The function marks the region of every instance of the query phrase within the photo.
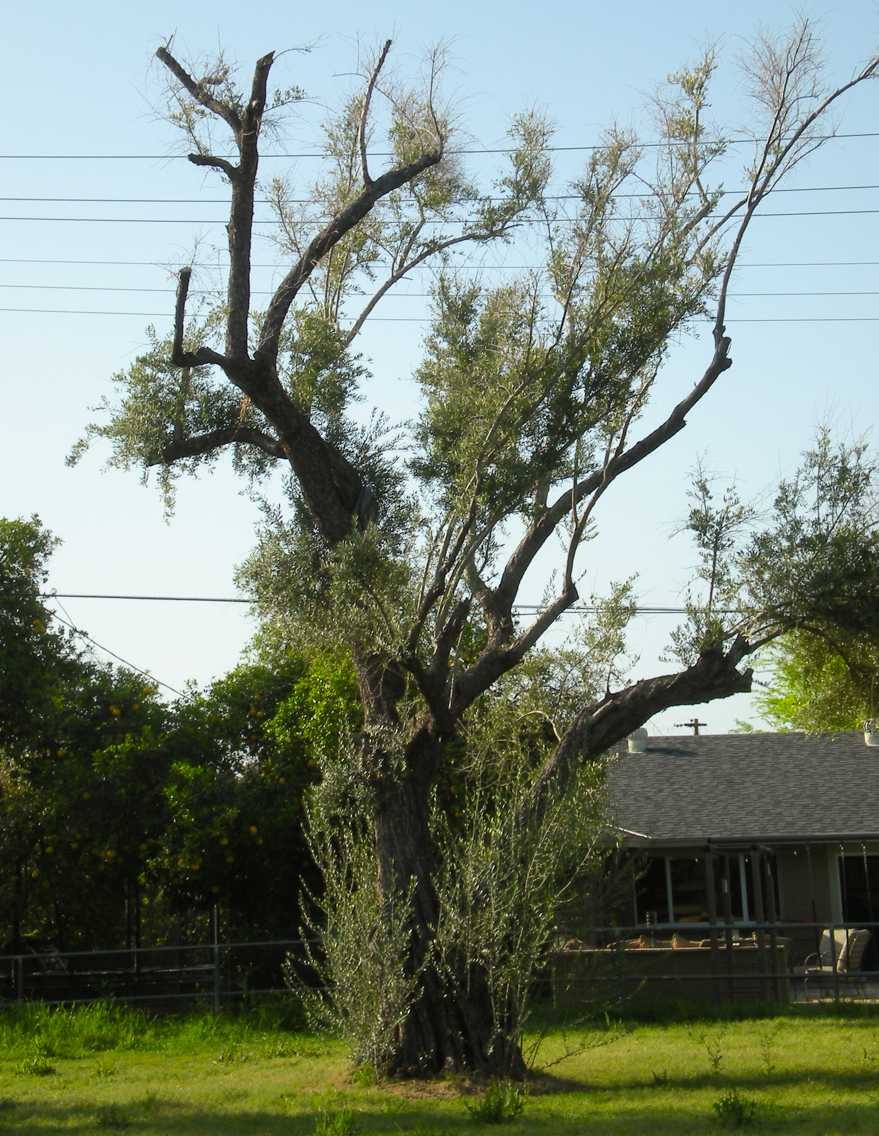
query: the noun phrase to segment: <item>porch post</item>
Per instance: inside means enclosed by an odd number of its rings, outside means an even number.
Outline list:
[[[722,1001],[721,997],[719,971],[719,952],[717,936],[717,916],[714,883],[714,857],[710,845],[706,848],[705,863],[707,906],[709,918],[709,938],[711,954],[712,989],[715,1003],[719,1005]]]
[[[728,978],[728,999],[731,1004],[735,1002],[736,989],[733,958],[733,922],[731,902],[729,854],[724,854],[722,864],[722,896],[725,931],[726,967]]]
[[[766,976],[768,968],[766,964],[766,946],[764,925],[765,917],[763,898],[763,890],[760,867],[762,853],[758,851],[757,846],[753,844],[751,852],[751,867],[757,929],[755,933],[758,947],[758,964],[761,975],[761,992],[763,1000],[767,1000],[768,990]]]
[[[776,919],[775,892],[770,853],[768,851],[765,855],[765,870],[767,886],[767,901],[770,930],[770,946],[772,954],[772,970],[775,975],[773,986],[776,1001],[780,1001],[781,997],[780,990],[780,983],[781,979],[778,974],[778,939]],[[786,975],[783,980],[787,981]]]

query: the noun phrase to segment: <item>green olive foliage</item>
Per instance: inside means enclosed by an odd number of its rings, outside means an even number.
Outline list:
[[[551,126],[534,110],[516,116],[492,186],[469,169],[457,112],[442,95],[443,50],[435,50],[408,86],[387,65],[391,42],[361,59],[361,84],[322,125],[323,167],[311,183],[276,180],[269,189],[282,276],[264,311],[253,313],[251,268],[261,133],[274,119],[267,84],[274,54],[257,60],[248,93],[222,61],[186,63],[161,46],[169,119],[184,135],[191,162],[221,175],[230,195],[226,297],[199,313],[186,306],[198,264],[182,267],[167,357],[153,349],[116,377],[119,396],[84,439],[109,443],[111,465],[157,471],[166,498],[179,471],[196,472],[225,451],[255,489],[277,469],[281,505],[265,506],[256,550],[238,574],[265,621],[310,658],[349,650],[363,713],[360,725],[339,733],[316,756],[323,778],[309,799],[311,846],[324,871],[323,926],[336,1021],[348,1020],[358,1055],[390,1073],[458,1067],[520,1075],[523,992],[566,885],[599,848],[600,789],[592,768],[612,746],[659,711],[749,691],[748,656],[811,618],[841,627],[866,615],[873,601],[867,560],[810,511],[797,485],[782,490],[772,524],[741,545],[746,518],[732,496],[717,505],[703,481],[690,518],[703,561],[688,604],[690,619],[674,640],[678,670],[632,682],[626,673],[624,630],[633,609],[632,581],[617,584],[597,616],[554,659],[545,637],[575,604],[598,508],[617,481],[673,439],[732,363],[725,314],[736,261],[754,214],[790,172],[828,136],[826,120],[843,94],[877,76],[876,55],[836,89],[825,78],[821,47],[808,20],[799,19],[786,35],[761,34],[740,56],[752,145],[732,176],[727,159],[742,153],[710,115],[713,49],[668,79],[650,100],[650,137],[614,125],[599,136],[579,176],[566,182],[555,173]],[[431,322],[412,376],[421,400],[413,422],[398,428],[356,404],[371,397],[373,366],[360,352],[360,333],[386,294],[418,272],[431,296]],[[714,330],[703,372],[644,425],[672,346],[707,320]],[[559,541],[561,550],[535,616],[525,616],[521,603]],[[503,254],[525,250],[534,269],[503,272]],[[180,799],[201,792],[194,776]]]

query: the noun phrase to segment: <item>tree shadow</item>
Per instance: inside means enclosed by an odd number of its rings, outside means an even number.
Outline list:
[[[321,1108],[288,1112],[265,1109],[243,1109],[232,1112],[165,1102],[145,1112],[141,1100],[110,1107],[20,1102],[0,1113],[0,1129],[37,1136],[83,1136],[124,1131],[133,1136],[146,1130],[157,1136],[305,1136],[314,1132]],[[643,1108],[629,1101],[615,1106],[607,1090],[582,1091],[582,1101],[571,1102],[569,1088],[554,1109],[546,1095],[520,1118],[503,1126],[512,1135],[558,1134],[564,1136],[614,1136],[649,1131],[652,1136],[681,1136],[685,1133],[714,1133],[718,1121],[711,1107],[678,1093],[668,1106]],[[876,1131],[876,1105],[869,1103],[861,1105],[824,1103],[817,1106],[767,1108],[758,1095],[757,1131],[767,1122],[775,1132],[820,1133]],[[418,1133],[422,1135],[484,1130],[460,1110],[450,1111],[411,1102],[410,1107],[389,1112],[354,1109],[354,1122],[361,1133]],[[717,1081],[718,1097],[725,1087]],[[674,1081],[666,1088],[676,1090]]]

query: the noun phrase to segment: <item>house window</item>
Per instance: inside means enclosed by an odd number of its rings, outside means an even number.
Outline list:
[[[869,924],[879,920],[879,855],[852,855],[838,856],[843,920],[851,925]]]
[[[703,857],[696,858],[670,858],[670,873],[674,918],[673,922],[686,923],[708,922],[705,861]]]
[[[637,919],[639,923],[646,923],[646,912],[654,912],[659,923],[672,921],[669,911],[666,866],[668,857],[651,857],[645,870],[638,880],[636,893],[637,905]]]
[[[637,885],[637,902],[638,922],[645,923],[647,912],[656,912],[657,923],[686,924],[707,924],[709,919],[705,857],[659,857],[651,858]],[[724,888],[728,887],[731,916],[734,923],[751,923],[756,919],[750,856],[739,854],[724,855],[718,852],[714,857],[714,877],[715,909],[718,923],[723,924],[725,912]],[[778,903],[776,874],[773,869],[773,883],[776,890],[776,912]],[[877,917],[879,921],[879,888],[877,888]],[[879,857],[877,857],[877,873],[879,873]]]

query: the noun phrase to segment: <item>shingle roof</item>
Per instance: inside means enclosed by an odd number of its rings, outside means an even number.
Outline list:
[[[624,830],[664,842],[811,837],[879,836],[879,748],[867,747],[860,731],[807,737],[803,733],[714,735],[648,738],[646,754],[623,752],[608,770],[608,786],[617,824]]]

